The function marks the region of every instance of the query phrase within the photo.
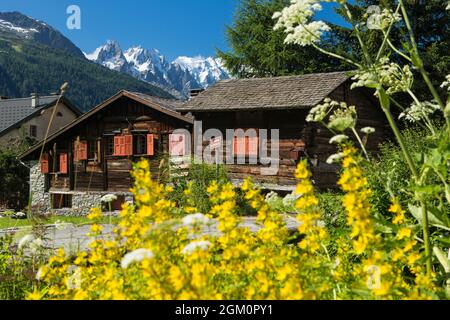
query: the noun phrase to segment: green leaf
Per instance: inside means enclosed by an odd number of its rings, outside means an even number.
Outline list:
[[[434,247],[433,250],[434,253],[443,267],[444,267],[446,273],[450,273],[450,260],[449,260],[447,255],[439,248],[438,247]]]
[[[429,221],[429,223],[437,227],[440,227],[444,229],[448,229],[448,226],[446,227],[445,223],[439,219],[429,210],[427,210],[428,217]],[[421,207],[414,206],[410,204],[408,206],[410,212],[416,219],[419,223],[423,225],[423,221],[422,214],[423,211]]]

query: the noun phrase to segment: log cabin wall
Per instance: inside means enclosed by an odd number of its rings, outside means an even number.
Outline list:
[[[46,176],[48,181],[48,189],[51,193],[66,192],[128,192],[132,186],[132,179],[130,173],[133,163],[143,158],[150,160],[153,175],[156,176],[162,154],[169,153],[169,135],[176,129],[183,128],[191,130],[191,125],[181,120],[151,108],[126,97],[122,97],[63,134],[46,147],[45,151],[49,156],[49,172]],[[132,134],[133,138],[132,146],[133,154],[125,156],[117,156],[114,149],[115,145],[114,137]],[[75,146],[81,143],[86,143],[86,159],[76,161]],[[148,155],[147,139],[149,134],[153,135],[153,155]],[[66,154],[68,159],[67,170],[62,170],[60,156]]]
[[[214,128],[220,129],[225,138],[226,129],[280,129],[280,166],[277,174],[272,176],[262,176],[261,171],[262,165],[241,165],[235,164],[226,166],[231,179],[237,182],[249,177],[269,189],[280,191],[287,191],[294,190],[296,183],[294,175],[297,164],[302,159],[306,158],[310,160],[314,180],[318,189],[336,189],[338,166],[325,163],[328,157],[337,151],[336,146],[330,145],[329,141],[332,135],[326,128],[319,124],[305,122],[309,109],[283,110],[261,110],[254,111],[224,112],[193,112],[197,121],[202,121],[203,131]],[[347,82],[332,92],[329,97],[338,101],[345,101],[349,105],[356,105],[358,114],[358,129],[369,126],[376,128],[376,133],[371,136],[368,143],[368,150],[376,152],[380,143],[390,135],[384,116],[376,102],[372,99],[371,94],[363,89],[350,90],[350,83]],[[204,142],[204,146],[208,146],[208,142]],[[226,153],[224,145],[224,160]],[[347,135],[352,136],[351,131]]]

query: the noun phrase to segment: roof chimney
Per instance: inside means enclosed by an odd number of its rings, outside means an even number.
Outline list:
[[[32,108],[35,108],[39,106],[39,97],[38,93],[32,93],[31,96],[31,104]]]
[[[197,88],[199,89],[191,89],[190,91],[190,95],[191,99],[193,97],[199,96],[198,95],[202,92],[206,90],[202,88]]]

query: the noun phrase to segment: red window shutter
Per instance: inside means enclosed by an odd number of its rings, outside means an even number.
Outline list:
[[[88,150],[87,141],[80,141],[79,146],[79,160],[88,160]]]
[[[185,154],[185,146],[184,135],[180,134],[172,134],[170,135],[169,136],[169,152],[171,156],[184,156]]]
[[[41,160],[41,173],[46,174],[50,173],[49,172],[49,161],[48,154],[43,154]]]
[[[88,154],[87,141],[77,141],[79,142],[75,142],[74,151],[74,161],[77,161],[88,160]]]
[[[147,155],[152,156],[154,155],[154,135],[152,134],[148,134],[147,137]]]
[[[235,156],[242,155],[246,155],[247,153],[247,144],[246,142],[247,138],[245,137],[234,137],[234,144],[233,153]]]
[[[126,135],[123,137],[124,141],[124,155],[128,156],[132,156],[133,154],[133,136],[131,135]]]
[[[114,156],[121,156],[121,137],[119,136],[115,136],[114,139]]]
[[[259,138],[257,137],[253,137],[251,138],[247,138],[247,151],[249,156],[256,157],[258,156],[259,142]]]
[[[59,170],[61,174],[67,174],[68,172],[68,165],[67,161],[68,157],[66,153],[62,153],[61,155],[60,153],[60,170]]]

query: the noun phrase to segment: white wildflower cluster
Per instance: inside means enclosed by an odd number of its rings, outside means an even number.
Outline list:
[[[326,98],[323,104],[320,104],[315,107],[311,109],[306,119],[307,122],[322,122],[327,116],[331,110],[333,108],[339,105],[339,103],[335,101],[333,101],[329,98]]]
[[[135,263],[139,263],[145,260],[149,260],[153,258],[154,256],[153,252],[150,250],[141,248],[134,251],[125,255],[122,259],[121,264],[122,269],[126,269],[131,265]]]
[[[343,153],[336,153],[338,154],[334,154],[329,157],[326,162],[331,165],[332,164],[338,163],[339,162],[343,159],[344,155]]]
[[[349,128],[354,127],[356,124],[357,115],[355,106],[349,106],[344,102],[339,102],[326,98],[323,103],[311,109],[306,119],[307,122],[320,122],[324,121],[327,116],[331,114],[329,118],[328,124],[326,124],[329,129],[337,131],[342,132]]]
[[[404,119],[412,123],[420,121],[424,119],[429,115],[434,114],[436,111],[440,109],[439,105],[434,102],[427,101],[423,102],[420,102],[419,104],[415,102],[407,109],[402,113],[400,114],[399,119]]]
[[[289,194],[284,197],[282,201],[284,206],[287,210],[287,211],[294,212],[297,201],[300,197],[301,196],[294,192],[290,194]]]
[[[447,92],[448,90],[450,93],[450,74],[446,76],[446,80],[441,84],[441,88],[443,89],[447,88]]]
[[[286,197],[282,198],[275,192],[271,192],[266,195],[266,199],[265,200],[272,210],[285,213],[291,213],[296,212],[296,208],[295,207],[296,203],[300,196],[294,192],[285,196]]]
[[[367,25],[368,29],[375,30],[387,30],[391,25],[401,21],[401,15],[392,11],[392,10],[386,8],[381,10],[379,6],[370,6],[368,12],[369,16],[367,20]]]
[[[194,241],[196,242],[192,242],[184,247],[182,251],[182,253],[186,255],[190,255],[196,251],[197,250],[207,251],[211,244],[209,241]]]
[[[408,64],[402,67],[396,63],[390,62],[388,58],[381,58],[379,64],[368,70],[361,70],[352,78],[353,82],[351,89],[361,87],[376,88],[381,85],[387,88],[386,93],[391,95],[392,94],[400,92],[405,92],[411,89],[414,81],[414,77]]]
[[[117,196],[113,194],[110,194],[103,196],[101,199],[102,202],[106,203],[110,203],[116,200],[117,200]]]
[[[447,5],[446,10],[450,10],[450,0]]]
[[[351,90],[362,87],[375,88],[376,88],[377,84],[378,84],[377,77],[374,71],[372,70],[359,70],[352,78],[353,82],[351,86]]]
[[[408,64],[402,67],[395,63],[385,63],[381,68],[379,74],[381,82],[384,86],[388,88],[386,91],[387,94],[392,94],[400,92],[405,92],[411,89],[414,81],[414,77]]]
[[[338,107],[334,109],[333,113],[330,117],[329,122],[327,126],[332,130],[340,132],[343,132],[348,129],[356,126],[357,117],[356,108],[355,106],[348,106],[345,102],[341,102]]]
[[[205,225],[209,223],[210,223],[210,219],[208,217],[201,213],[196,213],[198,214],[194,214],[188,215],[182,219],[182,224],[187,227],[201,224]]]
[[[366,128],[362,128],[361,131],[363,133],[367,135],[368,135],[372,134],[376,132],[375,128],[371,127],[364,127]]]
[[[307,46],[320,41],[322,34],[330,30],[330,28],[324,21],[311,21],[311,19],[316,12],[322,10],[321,2],[339,2],[335,0],[322,1],[314,0],[292,0],[291,5],[285,8],[280,12],[276,12],[273,17],[277,22],[274,28],[276,30],[283,29],[288,34],[285,40],[285,43],[296,44],[303,46]]]
[[[346,135],[342,134],[338,135],[337,135],[331,138],[329,142],[331,144],[341,144],[347,141],[350,138]]]
[[[39,250],[43,247],[44,243],[42,239],[38,238],[37,238],[33,235],[29,234],[21,238],[18,244],[18,249],[22,251],[28,248],[31,254],[33,255],[37,254]]]

